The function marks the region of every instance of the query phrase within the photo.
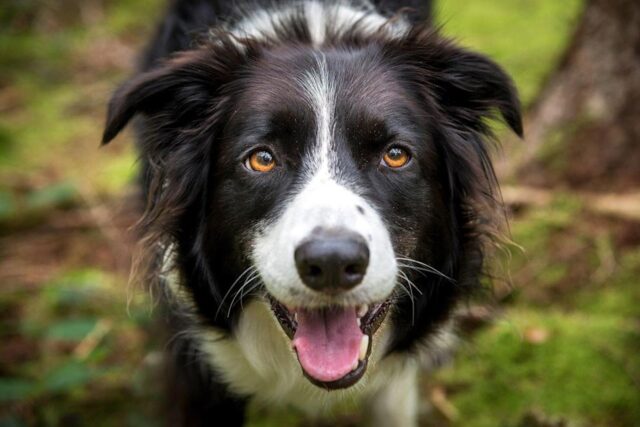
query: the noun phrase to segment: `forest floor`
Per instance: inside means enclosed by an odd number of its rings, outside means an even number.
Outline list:
[[[55,425],[154,426],[162,424],[152,411],[159,398],[157,379],[161,348],[153,334],[153,303],[147,294],[127,284],[134,241],[130,228],[136,219],[135,188],[136,164],[130,134],[103,148],[98,147],[106,102],[112,89],[131,71],[137,49],[153,29],[153,17],[160,15],[162,0],[49,1],[33,2],[9,0],[0,12],[0,340],[0,426]],[[502,176],[504,197],[509,207],[512,246],[494,260],[503,280],[493,281],[496,304],[472,305],[469,327],[454,359],[422,380],[424,425],[485,427],[600,426],[640,426],[640,231],[640,188],[630,188],[626,194],[583,194],[560,188],[522,188],[509,176]],[[580,1],[448,0],[438,6],[439,22],[463,43],[488,53],[512,72],[527,104],[532,101],[563,49],[579,11]],[[290,410],[273,415],[255,407],[250,420],[253,427],[304,425]]]

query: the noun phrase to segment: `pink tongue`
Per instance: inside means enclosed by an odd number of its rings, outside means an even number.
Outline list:
[[[358,361],[361,340],[364,336],[358,325],[355,308],[334,308],[323,310],[302,310],[297,312],[297,329],[293,341],[301,366],[308,375],[320,381],[327,382],[338,380],[350,372]]]

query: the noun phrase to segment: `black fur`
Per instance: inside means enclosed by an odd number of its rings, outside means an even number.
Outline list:
[[[173,241],[180,275],[195,304],[195,317],[201,322],[231,332],[241,304],[231,307],[222,299],[232,282],[249,266],[247,236],[241,232],[264,218],[278,215],[281,201],[301,180],[296,166],[310,140],[314,117],[307,107],[300,105],[292,80],[314,62],[308,34],[298,21],[284,22],[276,40],[246,41],[242,49],[227,32],[217,31],[213,40],[204,40],[202,33],[234,18],[233,2],[197,0],[174,1],[144,57],[141,71],[118,90],[110,103],[103,143],[111,141],[135,115],[139,117],[138,138],[143,166],[146,208],[140,229],[151,254],[148,261],[156,267],[163,248]],[[496,64],[483,56],[460,48],[440,35],[427,24],[417,23],[407,35],[395,39],[358,30],[330,34],[324,51],[328,67],[341,76],[337,108],[338,112],[337,148],[352,172],[343,178],[370,190],[365,196],[388,222],[396,253],[426,262],[450,277],[408,274],[421,291],[413,310],[409,298],[400,299],[394,312],[392,352],[410,352],[449,318],[455,305],[479,288],[485,249],[497,223],[496,182],[485,142],[490,133],[485,120],[498,113],[517,134],[522,135],[519,101],[510,79]],[[172,340],[172,388],[181,395],[172,425],[210,424],[215,417],[221,425],[242,425],[244,400],[230,395],[222,381],[216,381],[209,368],[189,361],[189,337]],[[271,141],[285,157],[289,170],[259,181],[245,174],[237,160],[252,142]],[[374,161],[390,139],[400,139],[414,154],[416,161],[400,175],[380,173]],[[390,15],[402,7],[415,8],[414,21],[428,19],[429,11],[426,1],[384,2],[379,6]],[[172,334],[185,329],[194,318],[171,311],[171,302],[165,302]],[[218,315],[230,309],[232,316]]]

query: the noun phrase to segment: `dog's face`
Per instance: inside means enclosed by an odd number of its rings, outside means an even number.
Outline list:
[[[177,264],[200,315],[212,324],[233,328],[233,322],[218,319],[241,314],[241,301],[256,294],[270,304],[278,324],[290,338],[304,373],[314,383],[331,389],[352,386],[364,374],[376,331],[389,312],[394,331],[392,349],[406,349],[423,339],[445,319],[458,298],[474,286],[482,261],[482,244],[476,222],[485,219],[479,207],[482,193],[492,191],[492,175],[482,140],[485,129],[483,119],[497,108],[516,132],[520,131],[518,103],[508,78],[497,66],[480,56],[457,49],[433,35],[422,32],[387,42],[380,39],[371,44],[352,39],[351,45],[314,49],[297,44],[237,46],[230,41],[215,43],[187,53],[130,82],[113,99],[104,141],[110,140],[137,111],[145,114],[142,154],[150,166],[151,179],[147,225],[162,241],[177,244]]]
[[[314,52],[307,50],[285,50],[266,54],[248,70],[236,104],[236,113],[230,118],[220,142],[215,169],[226,172],[216,183],[212,204],[216,210],[231,215],[244,236],[235,237],[242,254],[246,254],[270,297],[281,324],[292,339],[300,362],[309,378],[328,386],[341,386],[356,380],[364,371],[374,332],[387,311],[398,280],[397,257],[412,254],[419,230],[433,222],[430,208],[442,205],[437,189],[429,186],[436,160],[426,127],[424,114],[389,66],[364,51],[348,55],[338,52]]]

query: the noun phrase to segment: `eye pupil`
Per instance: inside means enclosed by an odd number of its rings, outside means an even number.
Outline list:
[[[270,164],[272,162],[272,158],[271,154],[265,151],[260,151],[262,152],[257,153],[257,159],[261,164],[266,165]]]
[[[399,168],[405,165],[409,161],[410,157],[407,151],[400,147],[391,147],[384,153],[383,160],[386,166],[393,168]]]
[[[253,152],[247,159],[245,162],[245,166],[249,169],[259,172],[268,172],[272,170],[275,166],[275,162],[274,157],[269,151],[263,150],[259,150]]]
[[[401,158],[403,154],[403,152],[401,149],[397,148],[393,148],[389,150],[389,157],[394,160],[397,160]]]

